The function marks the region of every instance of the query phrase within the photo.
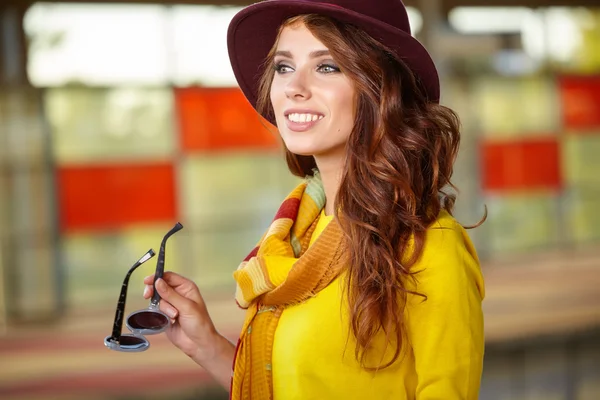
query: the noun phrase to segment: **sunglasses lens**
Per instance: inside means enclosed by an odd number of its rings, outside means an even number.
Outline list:
[[[120,338],[120,346],[122,349],[139,350],[143,349],[148,346],[148,342],[142,337],[138,337],[130,335],[122,335]]]
[[[155,331],[163,329],[169,325],[169,321],[168,317],[161,313],[153,311],[140,311],[131,315],[128,320],[128,325],[132,330],[137,331]]]
[[[118,342],[113,341],[110,336],[105,339],[105,345],[110,349],[118,351],[129,352],[137,352],[146,350],[149,346],[149,342],[144,338],[139,336],[129,335],[121,335]]]

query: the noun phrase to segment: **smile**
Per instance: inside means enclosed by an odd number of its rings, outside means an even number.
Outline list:
[[[287,128],[292,131],[297,132],[304,132],[310,129],[324,118],[324,115],[318,113],[310,112],[295,112],[291,110],[283,115],[285,115],[285,120]]]
[[[306,113],[291,113],[287,115],[287,119],[292,122],[297,123],[301,123],[314,122],[319,120],[323,118],[323,115],[312,114]]]

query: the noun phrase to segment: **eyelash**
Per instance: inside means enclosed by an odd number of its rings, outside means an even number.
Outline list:
[[[285,73],[283,71],[284,68],[290,68],[289,66],[282,63],[275,63],[273,66],[274,71],[279,74]]]
[[[339,68],[339,67],[329,64],[320,64],[316,67],[318,71],[323,69],[324,68],[328,68],[331,70],[327,72],[322,71],[322,73],[327,74],[341,72]],[[281,74],[286,73],[282,70],[285,68],[291,68],[291,67],[283,63],[276,63],[273,67],[276,73]]]
[[[330,73],[332,73],[341,72],[339,67],[329,64],[319,64],[317,68],[320,69],[326,68],[330,68],[332,70],[329,72],[323,72],[327,74]]]

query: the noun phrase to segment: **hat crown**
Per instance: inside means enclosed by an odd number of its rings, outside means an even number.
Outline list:
[[[401,0],[312,0],[303,0],[307,3],[312,3],[321,4],[338,7],[364,15],[402,30],[411,35],[411,30],[406,8]]]
[[[341,22],[354,25],[385,46],[407,65],[416,76],[429,101],[438,103],[440,96],[439,78],[435,64],[430,55],[420,42],[412,36],[407,11],[402,0],[262,0],[244,8],[233,17],[229,25],[227,37],[228,49],[231,65],[239,85],[249,102],[256,110],[260,89],[260,78],[264,71],[264,63],[275,42],[282,24],[294,16],[309,14],[316,14],[326,16]],[[266,113],[264,117],[274,124],[273,116]]]

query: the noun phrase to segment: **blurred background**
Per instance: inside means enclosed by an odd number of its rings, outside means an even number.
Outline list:
[[[226,399],[225,391],[216,387],[206,373],[171,346],[163,336],[151,337],[151,350],[138,354],[110,352],[102,342],[110,334],[121,282],[130,265],[150,248],[158,249],[163,235],[178,220],[186,227],[168,242],[166,267],[196,280],[205,297],[220,331],[235,341],[244,315],[234,304],[232,272],[268,226],[281,200],[298,182],[286,169],[275,130],[264,126],[238,90],[229,65],[225,36],[229,20],[247,1],[166,0],[37,2],[26,0],[2,0],[0,7],[0,399]],[[414,35],[430,49],[442,76],[442,103],[456,110],[463,120],[462,145],[454,180],[460,190],[455,215],[464,226],[477,223],[488,206],[488,222],[469,232],[479,251],[486,280],[486,357],[480,399],[600,400],[600,0],[407,0]],[[132,276],[126,313],[148,306],[142,295],[142,277],[153,272],[156,263],[150,261]]]

